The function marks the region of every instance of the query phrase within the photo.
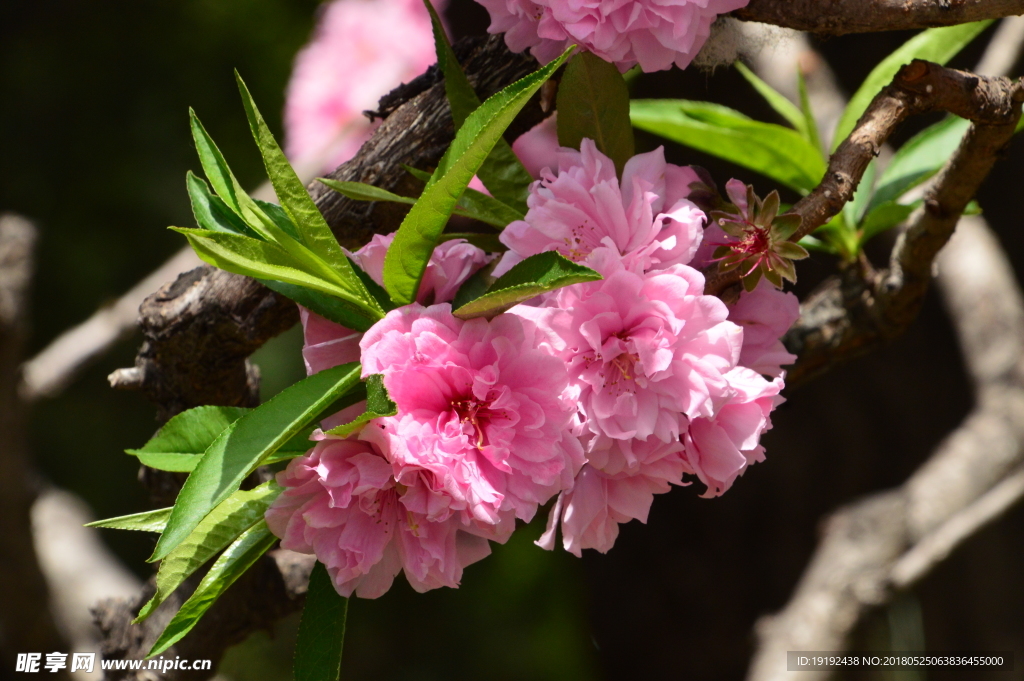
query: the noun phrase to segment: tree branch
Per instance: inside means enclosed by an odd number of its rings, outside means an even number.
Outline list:
[[[748,6],[733,13],[737,18],[821,34],[831,35],[898,30],[908,30],[951,25],[1024,14],[1024,0],[751,0]]]
[[[9,214],[0,216],[0,439],[0,582],[4,587],[4,602],[0,612],[0,663],[6,671],[15,669],[16,653],[66,651],[67,647],[58,630],[50,610],[48,588],[34,548],[30,513],[36,494],[36,481],[30,468],[24,406],[17,395],[20,362],[28,324],[28,292],[33,270],[33,251],[36,238],[36,227],[22,218]],[[69,679],[65,669],[59,678]]]
[[[876,95],[854,129],[831,156],[826,173],[818,186],[794,205],[792,210],[802,217],[801,227],[791,239],[795,241],[811,233],[834,217],[853,196],[869,163],[878,155],[884,143],[902,122],[914,115],[935,111],[946,111],[975,122],[968,139],[952,160],[951,181],[943,195],[943,203],[932,200],[928,212],[952,220],[952,226],[985,177],[1000,150],[1007,144],[1020,117],[1024,87],[1005,78],[990,78],[945,68],[929,62],[915,60],[899,70],[891,84]],[[714,266],[708,270],[705,292],[718,296],[739,282],[739,270],[722,273]],[[943,228],[935,224],[926,229],[943,243]],[[911,243],[926,250],[922,234]],[[970,195],[956,211],[960,198],[969,190]],[[966,179],[966,184],[954,182]]]
[[[978,403],[966,420],[900,488],[869,497],[837,511],[825,522],[822,540],[789,603],[779,614],[765,618],[756,626],[759,643],[747,681],[771,681],[788,679],[786,652],[793,650],[844,650],[849,634],[867,609],[887,602],[895,591],[921,578],[971,533],[1021,499],[1020,467],[1024,458],[1024,299],[997,239],[979,217],[962,218],[959,231],[940,256],[940,281],[976,390]],[[828,672],[805,672],[808,679],[827,679]]]

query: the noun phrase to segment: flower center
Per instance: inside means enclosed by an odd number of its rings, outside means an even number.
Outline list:
[[[586,259],[594,249],[600,244],[599,240],[595,238],[595,231],[593,227],[588,225],[588,221],[584,221],[584,223],[572,229],[572,235],[563,239],[565,246],[562,250],[563,255],[574,262],[580,262]]]
[[[475,447],[480,450],[484,445],[484,432],[481,423],[481,411],[486,411],[487,407],[474,400],[468,399],[456,400],[450,404],[462,423],[464,428],[468,427],[471,433],[475,433],[476,437]]]

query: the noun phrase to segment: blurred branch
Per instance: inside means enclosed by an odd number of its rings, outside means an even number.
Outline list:
[[[1024,301],[1011,267],[995,237],[981,218],[967,217],[939,259],[939,279],[977,394],[976,406],[966,420],[900,488],[872,496],[837,511],[824,523],[821,542],[788,604],[779,614],[764,618],[756,627],[759,643],[747,681],[770,681],[788,679],[786,652],[793,650],[844,650],[848,636],[867,609],[889,602],[895,590],[910,586],[946,557],[954,548],[1021,498],[1024,488],[1020,466],[1024,463]],[[803,672],[808,679],[827,679],[828,672]]]
[[[6,671],[15,669],[16,653],[66,651],[67,647],[51,614],[48,589],[34,549],[30,514],[37,488],[30,469],[24,406],[17,396],[18,371],[28,324],[28,292],[33,270],[33,250],[36,239],[36,228],[25,219],[10,214],[0,215],[0,439],[0,583],[5,586],[3,606],[0,610],[0,663]],[[58,678],[69,679],[65,669]]]
[[[835,0],[825,3],[820,0],[751,0],[746,7],[732,14],[743,20],[760,22],[814,33],[830,35],[898,30],[907,30],[958,24],[986,19],[994,19],[1024,13],[1024,0]]]
[[[1021,103],[1024,99],[1024,86],[1004,78],[991,78],[946,68],[929,62],[915,60],[899,70],[892,83],[876,95],[854,129],[831,156],[825,176],[815,189],[795,204],[792,210],[802,217],[801,227],[792,239],[797,240],[825,224],[851,200],[869,163],[879,154],[883,144],[901,123],[911,116],[933,111],[946,111],[974,122],[967,137],[935,185],[940,188],[926,201],[925,208],[915,217],[915,232],[900,250],[901,255],[893,264],[892,276],[906,276],[906,282],[886,281],[886,287],[901,283],[912,286],[920,258],[933,255],[947,238],[962,211],[986,177],[999,152],[1009,142],[1021,113]],[[740,271],[720,272],[716,265],[707,272],[706,293],[717,295],[738,284]],[[805,346],[798,343],[796,353],[805,355]],[[894,305],[904,299],[894,298]]]
[[[200,404],[251,405],[258,399],[258,375],[246,358],[264,342],[299,321],[295,304],[250,279],[204,266],[183,274],[144,301],[140,313],[144,342],[133,367],[116,371],[109,378],[114,387],[140,390],[158,405],[161,420]],[[398,193],[415,190],[401,163],[424,169],[433,168],[455,135],[441,77],[432,70],[380,100],[383,123],[356,156],[330,175],[336,179],[369,182]],[[216,602],[196,628],[164,656],[219,660],[225,649],[300,608],[313,558],[279,550],[256,565]],[[186,599],[196,583],[187,583],[150,618],[137,625],[131,623],[148,596],[147,590],[131,601],[114,600],[101,603],[93,613],[104,635],[102,650],[105,659],[141,659],[178,606]],[[356,248],[376,234],[395,230],[405,213],[389,204],[353,202],[317,183],[309,189],[343,246]],[[455,47],[471,80],[483,98],[537,69],[533,59],[509,53],[501,35],[481,39],[467,39]],[[536,100],[528,106],[512,134],[524,131],[547,115]],[[158,679],[205,679],[214,673],[170,671]],[[140,679],[132,674],[119,678]]]
[[[1011,267],[995,236],[981,217],[960,218],[958,231],[937,258],[938,281],[960,340],[963,359],[976,388],[976,407],[901,488],[872,496],[838,511],[824,523],[822,540],[788,604],[779,615],[764,618],[756,627],[759,642],[747,680],[766,681],[788,678],[786,656],[788,650],[841,650],[865,610],[887,603],[896,591],[912,586],[972,535],[1024,498],[1024,299]],[[831,281],[802,306],[801,326],[822,328],[824,337],[836,329],[857,327],[870,317],[871,303],[862,273],[850,267],[841,280]],[[1007,73],[1019,59],[1024,19],[1007,19],[990,43],[979,69],[996,74]],[[936,248],[935,233],[956,226],[956,219],[928,209],[916,215],[894,249],[892,260],[915,259],[907,243],[926,233],[923,257]],[[930,191],[930,201],[959,174],[951,162]],[[829,672],[804,672],[809,679],[827,679]],[[886,294],[899,297],[903,289],[898,285]],[[842,100],[835,90],[820,95]],[[924,273],[921,263],[913,264],[918,277]],[[923,290],[911,286],[912,296],[923,295]]]

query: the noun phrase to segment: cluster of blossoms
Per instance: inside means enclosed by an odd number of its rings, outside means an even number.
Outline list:
[[[783,365],[793,360],[778,340],[798,315],[796,298],[762,281],[730,307],[705,291],[699,267],[711,262],[704,241],[706,215],[686,197],[698,178],[694,170],[666,163],[661,149],[631,158],[619,180],[612,162],[585,139],[581,151],[558,149],[531,188],[525,220],[512,223],[500,235],[507,250],[493,270],[497,276],[531,255],[552,250],[598,271],[604,279],[552,291],[493,318],[463,321],[453,316],[450,302],[461,284],[493,258],[462,240],[445,242],[434,251],[415,303],[394,310],[362,336],[304,311],[305,358],[310,372],[359,359],[365,376],[380,374],[398,412],[395,416],[376,418],[348,439],[317,433],[318,443],[278,476],[285,490],[266,515],[269,524],[287,549],[315,553],[328,569],[340,594],[375,597],[387,590],[401,569],[416,590],[458,585],[463,567],[489,553],[489,541],[505,542],[518,520],[529,521],[543,504],[556,499],[539,545],[553,549],[558,528],[565,548],[579,556],[583,548],[611,549],[621,523],[646,519],[654,497],[694,475],[712,497],[724,493],[751,463],[764,459],[759,437],[771,427],[770,412],[781,400]],[[356,262],[380,283],[388,238],[379,236],[353,256]],[[350,420],[356,413],[341,413],[324,422],[324,428]]]
[[[504,33],[507,46],[516,53],[528,49],[542,63],[550,62],[574,43],[615,64],[624,72],[638,63],[645,73],[668,69],[674,64],[681,68],[688,66],[710,35],[711,26],[719,15],[745,7],[750,0],[477,0],[489,11],[491,19],[490,33]]]

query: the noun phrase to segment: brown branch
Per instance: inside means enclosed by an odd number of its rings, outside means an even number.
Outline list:
[[[1024,14],[1024,0],[750,0],[749,5],[732,14],[740,19],[765,23],[814,33],[830,35],[898,30],[908,30],[951,25]]]
[[[986,176],[997,151],[1007,143],[1019,118],[1024,89],[1004,78],[990,78],[945,68],[929,62],[915,60],[899,71],[891,84],[876,95],[852,132],[831,157],[827,171],[817,188],[794,205],[793,210],[802,217],[801,227],[792,239],[797,240],[811,233],[834,217],[853,196],[868,165],[878,154],[886,141],[902,122],[911,116],[934,111],[945,111],[973,121],[972,135],[978,138],[971,149],[957,155],[957,164],[971,164],[956,171],[956,177],[968,177],[970,182],[952,187],[958,193],[941,206],[936,205],[933,209],[954,218],[962,212],[963,206],[953,214],[958,199],[968,187],[973,187],[964,207]],[[722,274],[716,267],[707,272],[706,292],[718,296],[739,282],[739,269]],[[968,171],[980,173],[977,181],[971,180]]]
[[[15,670],[17,653],[67,651],[67,646],[57,628],[50,610],[48,588],[34,548],[31,521],[31,508],[36,496],[36,482],[30,468],[24,405],[18,398],[19,367],[28,325],[28,291],[33,269],[33,250],[36,239],[36,228],[26,220],[9,214],[0,216],[0,583],[3,587],[4,601],[0,611],[0,664],[6,670]],[[70,678],[65,669],[59,678]]]
[[[961,228],[939,258],[940,283],[960,340],[968,371],[976,385],[976,408],[900,488],[870,497],[839,510],[824,524],[822,541],[787,606],[778,614],[761,621],[757,628],[759,643],[748,677],[749,681],[787,680],[786,652],[792,650],[844,650],[849,633],[867,610],[890,601],[894,591],[912,585],[979,527],[992,520],[1021,498],[1018,470],[1024,460],[1024,298],[998,241],[979,217],[961,219]],[[807,678],[827,678],[825,672],[806,672]]]
[[[987,96],[994,88],[986,87],[986,95],[981,101],[989,112],[1002,112],[1006,106],[1013,106],[1009,117],[1000,122],[997,117],[986,122],[975,121],[955,154],[931,184],[922,207],[909,218],[908,226],[895,245],[888,268],[876,274],[864,267],[846,267],[841,280],[831,282],[804,303],[800,319],[786,336],[786,344],[799,358],[788,377],[794,385],[843,362],[858,356],[902,333],[915,318],[926,293],[935,256],[950,237],[965,207],[978,190],[1014,132],[1024,94],[1023,85],[1002,79],[980,79],[978,83],[1001,88],[1000,102]]]

